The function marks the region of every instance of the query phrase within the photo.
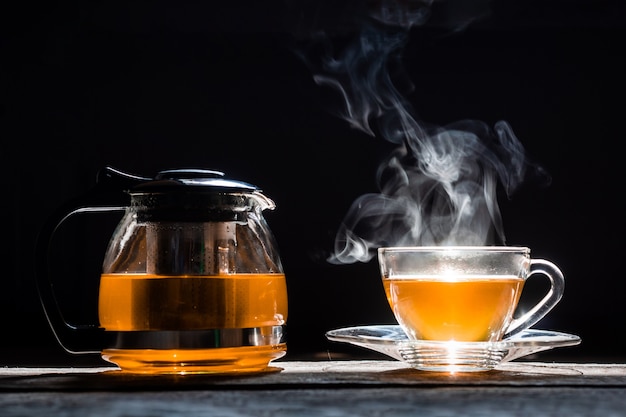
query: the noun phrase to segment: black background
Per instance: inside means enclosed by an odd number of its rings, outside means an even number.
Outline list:
[[[326,341],[323,332],[336,327],[394,322],[383,294],[376,262],[334,266],[325,261],[342,218],[356,196],[376,191],[375,170],[390,148],[383,140],[353,129],[329,111],[339,98],[315,85],[311,72],[296,53],[315,31],[348,40],[357,30],[364,2],[284,1],[209,2],[205,1],[105,2],[56,2],[0,5],[0,136],[2,140],[2,257],[5,270],[0,279],[0,365],[74,363],[79,359],[60,349],[43,316],[34,282],[35,244],[38,231],[55,208],[92,188],[97,172],[106,165],[148,177],[165,168],[198,167],[224,170],[229,176],[256,184],[277,203],[277,210],[265,214],[278,242],[289,285],[288,358],[336,357],[367,352]],[[415,86],[405,94],[422,120],[441,125],[470,117],[492,125],[499,120],[507,120],[530,155],[553,176],[548,187],[529,185],[500,202],[508,244],[530,246],[534,257],[550,259],[562,267],[567,283],[563,300],[537,327],[577,334],[584,340],[580,346],[553,351],[562,357],[621,361],[626,357],[624,259],[624,101],[626,68],[624,8],[619,1],[514,1],[436,2],[430,22],[412,29],[402,56],[405,72]],[[60,240],[58,265],[67,275],[59,287],[66,302],[76,302],[77,320],[89,320],[94,308],[90,294],[112,226],[96,220]]]

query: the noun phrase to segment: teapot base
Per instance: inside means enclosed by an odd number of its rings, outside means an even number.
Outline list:
[[[271,361],[283,357],[286,353],[286,343],[282,343],[274,345],[254,346],[200,349],[104,349],[101,354],[103,359],[120,367],[123,372],[146,374],[175,374],[179,375],[192,374],[249,374],[273,372],[279,372],[283,368],[268,366]]]

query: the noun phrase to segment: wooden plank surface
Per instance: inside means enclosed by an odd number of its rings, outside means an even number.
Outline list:
[[[418,371],[401,362],[388,360],[367,360],[363,361],[298,361],[274,362],[273,370],[264,374],[250,375],[173,375],[148,376],[128,374],[113,368],[0,368],[0,391],[68,391],[188,389],[217,389],[255,387],[285,386],[306,388],[330,386],[455,386],[463,385],[472,386],[607,386],[626,387],[626,364],[591,364],[524,362],[509,362],[491,371],[453,374]]]
[[[527,416],[556,415],[579,416],[626,416],[626,364],[591,364],[520,362],[508,363],[491,372],[450,375],[417,371],[395,361],[326,361],[322,362],[275,362],[283,370],[262,375],[231,377],[185,376],[145,377],[128,375],[106,368],[0,368],[0,415],[5,416],[149,416],[311,416],[315,415],[344,416]]]

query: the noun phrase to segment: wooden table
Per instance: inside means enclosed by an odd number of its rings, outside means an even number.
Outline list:
[[[251,376],[143,376],[123,374],[114,368],[0,368],[0,416],[187,416],[307,416],[316,415],[339,416],[520,416],[626,416],[626,364],[510,362],[488,372],[457,374],[447,374],[418,371],[401,362],[388,360],[347,360],[343,361],[274,361],[280,371]]]

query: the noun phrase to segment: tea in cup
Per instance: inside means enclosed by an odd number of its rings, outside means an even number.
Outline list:
[[[488,246],[438,246],[434,247],[387,247],[378,249],[378,257],[382,278],[387,299],[396,319],[411,341],[427,341],[448,343],[492,343],[501,341],[531,327],[544,317],[561,299],[564,289],[564,276],[558,267],[550,261],[530,258],[530,248],[522,247]],[[515,314],[526,280],[535,274],[544,275],[550,282],[550,289],[544,297],[524,314],[516,318]]]

